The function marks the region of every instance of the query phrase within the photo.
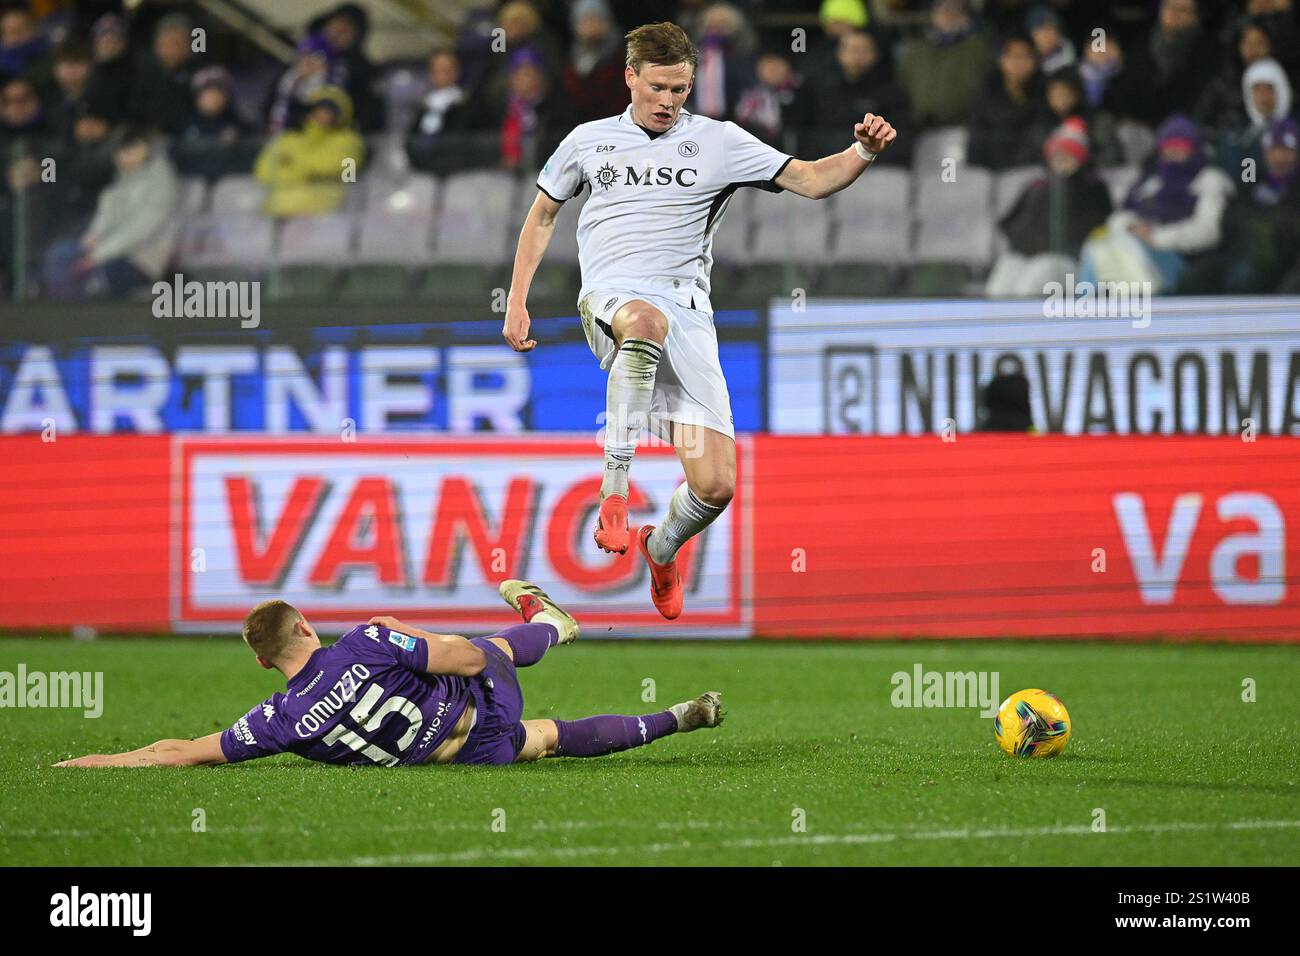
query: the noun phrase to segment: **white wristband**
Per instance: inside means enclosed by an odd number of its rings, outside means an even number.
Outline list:
[[[853,145],[856,152],[859,157],[868,163],[872,163],[878,154],[874,152],[867,150],[860,141],[855,140]]]

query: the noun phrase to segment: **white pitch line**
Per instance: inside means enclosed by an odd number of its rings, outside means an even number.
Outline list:
[[[569,847],[482,848],[436,853],[399,854],[382,856],[359,856],[339,859],[284,861],[251,864],[258,866],[387,866],[467,863],[485,860],[529,860],[541,857],[571,858],[625,853],[650,855],[683,850],[754,849],[789,847],[862,845],[911,840],[956,840],[1095,835],[1108,836],[1139,833],[1300,828],[1300,820],[1244,820],[1224,823],[1175,822],[1144,825],[1109,827],[1104,834],[1095,834],[1090,825],[1076,825],[1011,829],[967,829],[920,831],[890,831],[867,833],[793,835],[776,838],[749,838],[714,841],[690,840],[638,845],[600,845]]]
[[[791,835],[777,838],[739,838],[716,841],[685,840],[637,845],[624,844],[560,847],[479,848],[456,851],[253,864],[267,866],[290,865],[315,866],[431,864],[492,859],[529,859],[540,856],[575,857],[631,852],[652,854],[692,849],[752,849],[791,846],[863,845],[904,840],[935,841],[1093,835],[1090,824],[1019,828],[963,828],[932,830],[906,829],[861,833]],[[1300,828],[1300,820],[1244,820],[1221,823],[1173,822],[1108,827],[1106,834],[1182,832]],[[107,835],[104,830],[0,830],[0,839],[81,839]],[[210,836],[271,834],[308,836],[321,829],[315,825],[299,828],[264,826],[215,827],[206,832]],[[529,833],[600,828],[613,829],[634,824],[613,824],[597,821],[534,821],[521,829]],[[662,831],[724,831],[740,824],[732,822],[690,820],[656,822],[656,828]],[[189,827],[128,829],[131,836],[189,836]],[[483,832],[485,825],[446,822],[436,828],[436,832]],[[411,826],[392,824],[364,828],[366,834],[407,833]]]
[[[10,829],[0,826],[0,840],[55,839],[82,839],[111,835],[105,829]],[[271,834],[294,835],[310,835],[325,830],[321,824],[312,823],[298,827],[265,825],[231,826],[211,826],[203,833],[214,836]],[[642,826],[638,821],[611,823],[600,821],[569,820],[549,821],[540,820],[528,823],[522,828],[532,832]],[[130,828],[112,831],[111,836],[127,835],[135,837],[188,836],[192,831],[186,822],[173,827]],[[654,825],[660,830],[715,830],[740,825],[735,823],[694,820],[660,821]],[[489,823],[443,822],[431,828],[423,828],[428,832],[482,832],[489,829]],[[411,830],[410,824],[385,824],[364,827],[363,832],[368,834],[407,833]]]

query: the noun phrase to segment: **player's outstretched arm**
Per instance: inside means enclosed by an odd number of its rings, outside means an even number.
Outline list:
[[[116,754],[94,754],[63,761],[53,765],[59,767],[126,767],[215,765],[227,762],[220,744],[221,733],[217,732],[194,740],[176,739],[164,739],[137,750]]]
[[[875,157],[896,139],[897,132],[883,117],[868,113],[854,128],[855,143],[839,153],[815,161],[791,160],[775,180],[775,184],[807,198],[822,199],[849,186],[868,168]]]
[[[426,672],[432,674],[460,676],[476,676],[485,669],[487,662],[484,652],[461,635],[437,634],[412,627],[391,616],[374,616],[367,622],[425,641],[428,646]]]
[[[531,351],[538,343],[528,338],[530,319],[526,306],[527,295],[533,278],[553,235],[555,220],[563,204],[552,199],[539,189],[521,230],[512,272],[511,288],[508,295],[506,319],[503,328],[503,336],[515,351]]]

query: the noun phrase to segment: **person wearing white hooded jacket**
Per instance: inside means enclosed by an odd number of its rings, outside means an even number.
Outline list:
[[[1252,160],[1254,172],[1258,173],[1263,161],[1261,141],[1265,131],[1273,122],[1292,116],[1293,92],[1289,77],[1279,62],[1271,57],[1252,62],[1243,72],[1241,81],[1242,93],[1247,120],[1244,124],[1227,132],[1215,146],[1219,166],[1231,176],[1241,179],[1245,160]]]

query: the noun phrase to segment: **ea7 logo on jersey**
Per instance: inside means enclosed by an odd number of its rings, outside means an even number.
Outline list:
[[[615,150],[617,146],[610,144],[596,145],[595,152],[599,153],[609,152]]]

